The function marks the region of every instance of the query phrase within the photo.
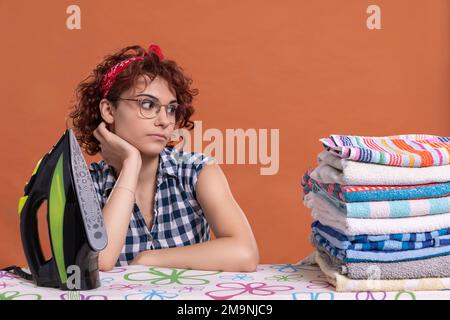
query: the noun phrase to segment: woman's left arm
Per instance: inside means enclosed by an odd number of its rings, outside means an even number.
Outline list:
[[[179,268],[187,268],[201,270],[219,270],[233,272],[254,272],[259,262],[259,253],[256,241],[246,216],[233,197],[226,178],[219,165],[213,161],[204,165],[198,177],[196,188],[197,199],[217,239],[187,246],[144,251],[137,255],[132,264]]]

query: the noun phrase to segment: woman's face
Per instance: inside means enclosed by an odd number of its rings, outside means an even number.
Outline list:
[[[176,101],[176,97],[169,88],[167,81],[159,76],[155,77],[153,81],[147,76],[142,76],[138,80],[135,88],[131,88],[120,95],[120,98],[132,99],[141,98],[156,100],[163,105],[158,113],[152,118],[146,118],[141,115],[139,102],[119,99],[117,104],[117,108],[114,109],[114,119],[113,132],[133,145],[139,150],[143,156],[153,156],[159,154],[164,148],[170,140],[171,135],[175,128],[175,124],[166,113],[166,109],[164,106]],[[157,137],[151,134],[163,134],[165,138]],[[147,79],[147,88],[145,85],[144,77]]]

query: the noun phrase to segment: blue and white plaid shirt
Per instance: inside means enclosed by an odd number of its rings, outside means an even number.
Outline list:
[[[196,198],[195,188],[198,176],[205,163],[216,159],[197,152],[184,152],[167,146],[160,154],[155,196],[154,215],[151,230],[149,230],[141,213],[135,202],[124,246],[115,266],[128,265],[138,253],[143,251],[189,245],[210,240],[210,227]],[[92,162],[89,168],[101,207],[103,208],[116,182],[112,168],[103,160],[97,162]]]

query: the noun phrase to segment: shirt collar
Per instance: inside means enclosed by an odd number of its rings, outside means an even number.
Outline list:
[[[177,177],[178,165],[175,156],[177,150],[173,148],[169,147],[165,147],[159,155],[159,162],[157,176],[157,185],[161,184],[165,176]],[[106,178],[106,182],[103,194],[103,196],[108,197],[110,192],[109,191],[114,187],[116,180],[112,168],[103,160],[101,160],[103,167],[103,173]]]

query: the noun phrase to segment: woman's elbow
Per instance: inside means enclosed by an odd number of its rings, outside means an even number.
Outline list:
[[[105,272],[110,271],[114,268],[115,264],[113,261],[108,261],[110,260],[100,257],[99,257],[98,261],[98,265],[99,271]]]
[[[243,254],[244,258],[243,259],[242,272],[255,272],[259,263],[259,252],[257,248],[256,249],[248,250]]]
[[[112,264],[108,264],[102,263],[104,264],[99,263],[99,271],[104,272],[106,272],[111,271],[114,267],[114,265]]]

